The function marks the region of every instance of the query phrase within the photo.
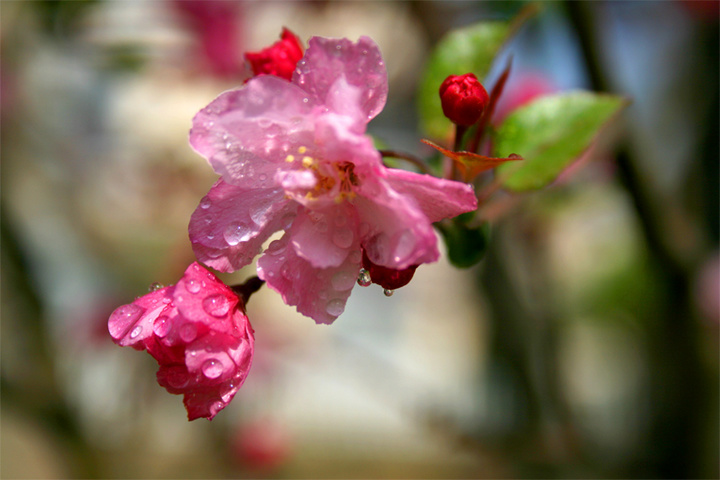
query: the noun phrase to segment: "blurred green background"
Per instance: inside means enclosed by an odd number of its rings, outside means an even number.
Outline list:
[[[524,2],[357,2],[7,1],[0,2],[0,98],[2,190],[2,325],[0,477],[7,478],[718,478],[718,337],[720,322],[720,278],[718,194],[718,1],[546,2],[507,46],[496,63],[501,67],[511,54],[514,66],[505,95],[516,103],[533,93],[583,88],[626,95],[633,103],[573,170],[540,194],[503,198],[480,212],[494,224],[489,249],[482,264],[461,272],[442,262],[421,267],[412,283],[387,299],[379,288],[355,288],[346,311],[332,327],[314,325],[266,288],[252,298],[247,312],[256,331],[256,354],[252,372],[232,404],[211,421],[188,422],[180,397],[169,394],[155,382],[156,363],[149,355],[114,346],[107,332],[107,318],[114,308],[146,292],[151,282],[174,283],[193,259],[187,235],[188,217],[217,176],[186,142],[192,116],[222,91],[240,85],[245,74],[241,53],[274,43],[285,25],[305,40],[313,35],[373,38],[379,45],[389,70],[390,92],[387,108],[370,125],[370,132],[392,148],[425,156],[413,101],[423,63],[433,45],[449,30],[485,19],[511,19]],[[223,279],[240,280],[254,274],[252,266]]]

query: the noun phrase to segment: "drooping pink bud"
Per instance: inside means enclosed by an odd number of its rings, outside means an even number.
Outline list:
[[[475,75],[471,73],[461,75],[451,75],[447,77],[440,87],[439,91],[443,112],[447,118],[457,125],[469,127],[478,121],[489,101],[489,97],[487,92]]]
[[[363,267],[370,275],[371,282],[381,286],[386,289],[391,291],[404,286],[408,284],[414,276],[415,271],[419,265],[414,265],[402,270],[398,270],[374,264],[368,257],[364,249],[362,261]]]
[[[258,52],[249,52],[245,53],[245,59],[250,63],[254,76],[266,74],[277,76],[290,81],[297,63],[303,56],[303,49],[298,37],[287,28],[283,28],[281,39],[272,45]]]
[[[245,380],[251,367],[254,348],[253,330],[245,313],[243,301],[228,287],[215,276],[197,263],[192,263],[177,284],[157,289],[114,311],[108,321],[109,333],[116,344],[148,351],[159,363],[157,382],[173,394],[183,394],[189,420],[204,417],[210,420],[229,403]]]

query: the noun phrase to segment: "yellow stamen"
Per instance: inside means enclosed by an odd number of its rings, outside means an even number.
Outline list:
[[[300,146],[298,149],[298,153],[303,154],[307,152],[307,148],[304,146]]]
[[[294,162],[295,158],[294,155],[287,155],[286,159],[284,160],[289,163],[290,163]]]

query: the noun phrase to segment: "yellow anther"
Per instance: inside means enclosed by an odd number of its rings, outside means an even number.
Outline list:
[[[305,146],[301,146],[298,148],[298,152],[301,154],[303,154],[307,152],[307,148]]]
[[[294,162],[295,158],[294,155],[287,155],[286,159],[284,160],[289,163],[290,163]]]
[[[303,166],[308,167],[312,166],[314,164],[314,160],[313,158],[309,156],[305,156],[304,158],[303,156],[302,162]]]

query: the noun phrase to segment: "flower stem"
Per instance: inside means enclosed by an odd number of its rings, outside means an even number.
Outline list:
[[[265,281],[256,276],[253,276],[241,284],[230,287],[240,298],[246,305],[251,295],[259,290],[263,285]]]
[[[413,155],[408,153],[391,150],[379,150],[379,152],[383,158],[389,157],[401,159],[406,161],[417,167],[422,173],[427,174],[431,174],[430,170],[424,162],[419,158]]]

